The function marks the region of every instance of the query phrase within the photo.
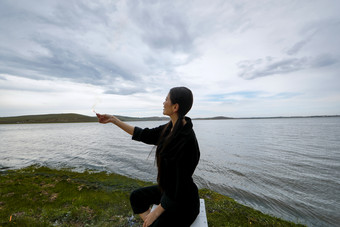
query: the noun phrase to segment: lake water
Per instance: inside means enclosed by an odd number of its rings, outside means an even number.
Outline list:
[[[233,198],[237,201],[266,213],[288,220],[312,226],[340,226],[340,118],[336,117],[328,118],[309,118],[230,120],[199,120],[193,121],[195,131],[201,148],[201,159],[194,176],[195,180],[200,187],[208,188]],[[155,181],[156,175],[156,169],[154,165],[154,152],[148,157],[154,147],[131,140],[130,136],[111,124],[104,125],[97,123],[71,123],[67,124],[30,124],[0,125],[0,170],[25,167],[34,164],[39,164],[51,167],[74,167],[78,170],[91,169],[118,173],[131,177],[149,181]],[[141,127],[155,127],[165,122],[132,122],[131,124]]]

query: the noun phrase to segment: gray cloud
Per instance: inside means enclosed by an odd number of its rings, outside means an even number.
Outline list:
[[[303,37],[302,40],[298,41],[285,51],[287,55],[295,55],[299,53],[305,46],[313,41],[313,37],[318,34],[319,28],[320,25],[318,23],[317,25],[313,24],[314,25],[307,26],[306,28],[302,29],[303,31],[301,35]]]
[[[195,51],[194,42],[197,34],[195,29],[190,28],[191,23],[183,13],[180,3],[154,3],[147,1],[108,2],[78,1],[41,1],[34,4],[26,2],[21,3],[7,0],[0,2],[0,29],[4,35],[0,36],[0,73],[8,74],[35,79],[45,79],[58,78],[77,82],[104,86],[107,91],[111,93],[131,94],[132,90],[127,92],[123,89],[113,90],[106,85],[117,78],[124,81],[132,81],[139,86],[143,83],[147,83],[145,76],[165,71],[167,77],[171,77],[174,67],[190,62],[194,57]],[[182,55],[177,59],[177,54]]]
[[[138,29],[142,40],[152,49],[156,51],[167,51],[176,53],[197,54],[197,45],[196,41],[204,37],[220,32],[243,32],[252,27],[248,17],[249,9],[236,1],[215,1],[211,2],[203,1],[159,1],[151,0],[149,1],[128,1],[128,11],[131,19]]]
[[[313,57],[291,58],[285,58],[277,60],[271,57],[261,58],[253,61],[249,60],[240,62],[237,64],[240,70],[239,74],[238,74],[241,78],[249,80],[254,79],[261,77],[276,75],[281,74],[286,74],[306,69],[324,67],[329,66],[335,64],[339,62],[339,60],[331,55],[326,54]]]
[[[249,61],[243,61],[238,63],[238,67],[241,69],[239,75],[241,77],[245,79],[253,79],[257,78],[271,75],[288,73],[304,69],[306,64],[306,59],[304,58],[299,59],[297,58],[282,59],[276,61],[268,57],[264,59],[258,59],[253,61],[247,60]]]
[[[80,82],[98,85],[102,85],[106,83],[106,76],[114,78],[117,77],[121,77],[127,80],[131,80],[135,79],[135,76],[114,63],[109,61],[108,58],[89,55],[85,58],[81,54],[87,55],[83,51],[78,49],[72,48],[67,49],[62,43],[57,44],[47,41],[39,41],[40,45],[50,52],[52,56],[41,56],[27,57],[21,56],[15,53],[12,54],[0,55],[1,62],[0,67],[1,73],[15,74],[36,79],[50,77],[69,79]]]
[[[131,70],[120,65],[120,63],[112,60],[113,54],[104,46],[113,41],[109,34],[116,34],[110,31],[117,29],[114,20],[110,20],[110,14],[116,10],[114,5],[110,3],[103,6],[99,3],[90,2],[68,1],[59,1],[55,3],[43,1],[35,5],[15,2],[11,1],[1,1],[0,8],[3,20],[0,20],[0,28],[3,34],[0,38],[0,67],[0,73],[9,74],[36,79],[60,78],[82,83],[87,83],[97,85],[106,85],[110,79],[119,78],[131,81],[133,80],[138,81],[138,77]],[[93,39],[86,40],[87,36]]]
[[[0,29],[3,33],[0,37],[0,73],[36,79],[60,79],[102,86],[105,93],[116,94],[131,94],[141,91],[146,92],[150,90],[148,84],[153,82],[152,86],[161,86],[158,81],[180,81],[177,66],[184,66],[209,51],[206,46],[221,48],[228,50],[242,48],[251,49],[247,44],[256,45],[246,33],[260,27],[265,29],[271,15],[262,17],[261,12],[276,8],[279,3],[244,3],[237,1],[156,1],[152,0],[138,1],[81,1],[71,0],[49,1],[39,0],[33,2],[2,0],[0,4]],[[283,50],[287,55],[281,58],[268,57],[239,62],[239,76],[245,79],[251,79],[279,74],[285,74],[311,68],[317,68],[337,64],[338,48],[334,37],[338,37],[338,20],[334,19],[331,24],[329,17],[322,21],[311,22],[299,30],[299,35],[292,31],[293,37],[299,37]],[[319,42],[329,48],[322,53],[316,51]],[[230,36],[231,43],[223,43],[224,35],[227,41]],[[119,81],[130,86],[124,87],[115,81]],[[230,57],[232,52],[220,57]],[[332,36],[333,43],[326,42]],[[333,52],[329,51],[330,48],[337,49]],[[148,80],[148,75],[152,75],[152,79]],[[146,89],[135,89],[142,86]],[[114,84],[115,88],[110,87]]]
[[[182,10],[177,10],[176,3],[171,1],[167,2],[168,1],[130,1],[128,4],[130,15],[133,21],[140,30],[142,40],[152,48],[160,50],[169,50],[175,52],[189,52],[193,47],[193,42],[196,36],[190,32],[188,21]]]
[[[153,0],[66,0],[50,1],[42,0],[26,1],[0,0],[0,88],[2,109],[18,108],[24,115],[28,110],[28,105],[34,108],[38,105],[30,97],[45,97],[47,102],[53,103],[58,93],[61,98],[66,94],[78,95],[83,98],[84,106],[91,101],[85,99],[94,96],[109,98],[106,94],[125,95],[137,94],[134,100],[151,97],[147,105],[154,106],[153,98],[168,91],[169,87],[181,84],[191,87],[196,95],[198,103],[203,100],[205,104],[199,104],[203,114],[205,109],[213,109],[217,112],[230,110],[224,103],[245,100],[261,109],[261,104],[257,100],[275,101],[280,106],[280,100],[292,97],[298,100],[303,96],[303,103],[311,93],[314,98],[308,101],[314,105],[315,97],[319,97],[323,101],[329,99],[329,108],[334,110],[336,98],[324,95],[328,93],[338,97],[339,89],[338,77],[340,53],[339,36],[339,4],[329,0],[319,1],[302,0],[298,2],[277,1],[199,0],[189,1],[175,0],[171,1]],[[288,91],[269,78],[254,82],[240,83],[238,76],[248,80],[278,75],[293,74],[306,83],[293,85]],[[67,96],[60,106],[60,111],[65,111],[65,104],[70,100]],[[281,78],[288,85],[292,77]],[[77,111],[78,102],[69,105]],[[237,65],[237,74],[233,73],[233,65]],[[46,111],[46,105],[41,105],[41,112]],[[243,115],[246,109],[236,108]],[[28,94],[33,96],[20,97],[20,94]],[[225,94],[226,88],[234,93]],[[121,109],[126,108],[125,102]],[[267,114],[264,107],[262,112]]]
[[[303,40],[296,43],[290,48],[285,52],[289,55],[293,55],[298,53],[304,46],[310,42],[310,39],[306,39],[308,40]]]
[[[340,47],[338,44],[338,38],[340,34],[340,21],[338,17],[331,16],[332,12],[329,12],[329,16],[325,17],[320,16],[320,18],[306,22],[298,31],[297,35],[301,37],[299,41],[294,44],[289,48],[287,48],[286,53],[289,55],[293,55],[298,53],[302,51],[313,53],[317,53],[321,50],[323,52],[336,54],[340,52]],[[339,8],[337,5],[333,5],[334,9]]]
[[[339,62],[339,59],[336,58],[329,54],[323,54],[310,59],[310,65],[312,68],[316,68],[329,66],[335,64]]]
[[[105,84],[117,78],[128,81],[133,81],[138,85],[145,80],[141,78],[151,74],[155,75],[160,72],[164,72],[161,77],[172,77],[177,66],[187,64],[199,56],[196,40],[210,34],[223,30],[233,32],[244,28],[247,23],[247,9],[239,4],[219,2],[209,3],[202,1],[187,3],[180,1],[116,1],[70,1],[62,0],[55,2],[48,1],[22,2],[4,0],[0,2],[0,29],[4,35],[0,36],[0,73],[4,73],[37,79],[61,78],[75,82],[101,85],[110,90]],[[231,14],[225,17],[223,12],[230,10]]]
[[[128,88],[120,87],[116,86],[118,87],[112,88],[110,89],[105,91],[104,94],[114,94],[125,95],[129,95],[138,93],[142,93],[146,92],[146,90],[142,88],[138,87],[134,87]]]

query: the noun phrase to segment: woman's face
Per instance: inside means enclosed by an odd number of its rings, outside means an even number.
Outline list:
[[[164,102],[163,103],[163,114],[166,115],[170,116],[171,115],[174,113],[173,110],[173,104],[171,102],[170,95],[168,94]]]

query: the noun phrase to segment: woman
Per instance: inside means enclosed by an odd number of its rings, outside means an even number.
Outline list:
[[[130,198],[130,202],[134,213],[139,214],[144,222],[143,227],[152,226],[152,227],[159,226],[163,227],[168,226],[189,226],[192,224],[199,212],[199,198],[197,186],[193,181],[192,176],[199,161],[200,153],[199,148],[192,124],[191,119],[185,116],[191,108],[193,103],[193,96],[191,91],[185,87],[176,87],[171,89],[164,102],[163,114],[171,117],[169,123],[152,129],[135,127],[121,121],[114,116],[97,114],[100,123],[113,123],[131,135],[132,139],[149,144],[157,145],[156,154],[156,161],[158,170],[157,181],[158,185],[138,189],[132,192]],[[153,204],[159,204],[151,213],[150,207]]]

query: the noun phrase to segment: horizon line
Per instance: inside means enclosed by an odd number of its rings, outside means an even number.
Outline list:
[[[217,116],[209,117],[189,117],[197,120],[202,119],[224,119],[222,118],[229,119],[256,119],[277,118],[302,118],[323,117],[340,117],[340,114],[321,114],[317,115],[301,115],[281,116],[269,116],[265,117],[261,116],[247,117],[230,117],[221,115]],[[52,115],[56,115],[75,114],[84,116],[88,117],[92,117],[94,118],[97,116],[93,116],[77,113],[48,113],[44,114],[29,114],[25,115],[5,116],[0,116],[0,118],[22,117],[33,116]],[[153,116],[141,117],[131,116],[121,115],[118,114],[113,116],[142,119],[147,118],[170,118],[167,116]]]

